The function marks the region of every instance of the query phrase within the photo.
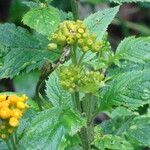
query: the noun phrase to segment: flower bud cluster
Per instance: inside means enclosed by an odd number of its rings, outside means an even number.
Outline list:
[[[60,70],[60,83],[62,87],[66,90],[69,90],[71,92],[77,91],[81,89],[81,91],[82,91],[86,93],[94,92],[98,91],[100,87],[104,84],[103,79],[104,81],[104,75],[97,71],[85,71],[82,67],[70,65],[71,66],[66,67],[62,67]]]
[[[96,35],[89,32],[85,25],[84,25],[83,21],[78,20],[76,21],[65,21],[62,23],[60,25],[57,31],[52,34],[50,38],[50,40],[53,42],[49,44],[48,47],[51,50],[56,49],[58,45],[64,46],[68,44],[69,45],[77,44],[83,52],[91,51],[95,52],[99,52],[102,46],[103,46],[103,42],[96,41]]]
[[[61,85],[65,90],[69,90],[71,92],[76,91],[78,87],[78,82],[81,78],[82,77],[81,74],[82,68],[77,66],[71,65],[68,67],[66,67],[64,66],[60,68],[60,83]]]
[[[104,85],[104,80],[103,82],[104,78],[104,75],[97,71],[87,71],[81,81],[80,87],[81,85],[81,91],[85,92],[86,93],[94,93],[99,90],[100,87]]]
[[[13,134],[13,132],[18,125],[19,125],[19,121],[21,118],[25,109],[29,107],[26,103],[26,101],[28,98],[26,95],[18,96],[16,94],[10,95],[9,96],[5,94],[1,94],[0,97],[0,138],[5,139],[7,139],[12,132]]]

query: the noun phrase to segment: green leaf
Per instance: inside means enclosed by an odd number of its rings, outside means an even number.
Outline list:
[[[18,140],[20,140],[25,132],[26,132],[26,130],[30,125],[32,121],[36,116],[38,113],[39,112],[35,109],[31,107],[33,106],[30,106],[30,107],[24,114],[19,123],[19,127],[17,129],[17,136]]]
[[[48,40],[44,36],[37,34],[32,35],[26,30],[21,27],[17,27],[13,24],[9,24],[8,23],[0,25],[0,78],[5,78],[12,77],[19,74],[21,70],[22,71],[25,70],[29,72],[29,71],[42,66],[46,59],[50,59],[51,61],[55,60],[59,57],[57,54],[47,51]]]
[[[11,49],[15,48],[19,48],[36,49],[41,49],[43,47],[47,46],[48,42],[49,41],[45,38],[44,37],[44,41],[42,36],[32,35],[25,29],[21,27],[17,27],[13,24],[5,23],[0,25],[0,58],[1,58],[7,54]]]
[[[140,37],[142,38],[128,37],[130,38],[125,38],[119,45],[116,51],[116,55],[120,56],[121,59],[124,59],[139,63],[141,63],[150,62],[150,37]]]
[[[108,149],[115,150],[134,150],[133,146],[126,140],[123,138],[118,136],[112,135],[105,135],[102,137],[96,138],[94,141],[94,145],[100,150],[104,150]]]
[[[34,97],[35,93],[36,86],[39,78],[40,73],[38,72],[40,71],[33,71],[35,72],[25,73],[20,75],[14,78],[13,81],[14,88],[16,92],[25,94],[29,96],[30,97]]]
[[[120,3],[118,4],[126,3],[139,2],[150,2],[149,0],[108,0],[111,2]]]
[[[134,115],[138,115],[138,113],[130,110],[124,107],[120,106],[121,107],[118,107],[112,111],[111,116],[110,114],[111,118],[119,117],[124,116],[122,117]]]
[[[99,40],[102,39],[106,31],[108,26],[112,21],[119,9],[119,6],[116,7],[107,9],[100,11],[97,12],[91,15],[84,20],[84,22],[87,26],[90,31],[95,33],[97,36],[97,37]]]
[[[72,108],[72,101],[71,94],[68,92],[64,90],[63,89],[60,85],[59,82],[58,71],[54,71],[49,77],[48,81],[46,83],[46,92],[47,96],[53,105],[54,106],[62,106],[60,105],[71,106]]]
[[[150,116],[146,116],[146,115],[144,116],[131,116],[121,117],[117,117],[111,120],[107,121],[106,121],[103,123],[101,125],[102,128],[104,133],[107,134],[111,134],[121,136],[125,135],[129,137],[139,143],[139,145],[146,146],[150,147],[150,139],[149,141],[150,133]]]
[[[3,66],[0,70],[0,79],[5,78],[11,77],[9,78],[11,78],[17,75],[22,71],[29,72],[37,68],[41,68],[46,60],[50,60],[52,61],[56,60],[59,56],[55,53],[44,50],[43,51],[41,50],[32,49],[27,49],[15,48],[17,49],[12,49],[4,58],[4,64]]]
[[[82,118],[74,112],[68,108],[66,109],[60,107],[56,107],[51,109],[50,109],[39,113],[35,119],[33,121],[30,127],[27,128],[22,138],[19,143],[19,148],[23,150],[38,149],[43,149],[47,150],[50,149],[57,150],[60,144],[63,137],[68,134],[73,135],[79,131],[80,129],[84,124],[84,122]],[[28,148],[27,146],[28,144]]]
[[[117,76],[106,86],[102,89],[101,94],[100,93],[102,99],[100,104],[102,108],[108,108],[111,106],[119,106],[121,105],[129,108],[134,110],[141,106],[142,106],[145,104],[149,104],[150,102],[150,70],[144,70],[140,71],[133,71],[125,73],[123,73]]]
[[[40,8],[36,8],[32,9],[24,15],[23,19],[23,23],[36,30],[36,31],[45,35],[49,35],[56,30],[60,22],[60,15],[59,11],[55,8],[51,6],[52,7]]]
[[[107,69],[107,76],[110,77],[118,76],[118,75],[126,72],[137,71],[141,71],[146,70],[150,68],[150,62],[144,63],[145,64],[141,63],[137,63],[130,61],[124,61],[120,63],[120,67],[116,66],[111,66],[111,67]]]
[[[3,143],[5,142],[0,139],[0,150],[8,150],[6,143]]]

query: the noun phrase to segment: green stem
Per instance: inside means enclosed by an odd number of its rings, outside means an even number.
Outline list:
[[[6,143],[9,150],[12,150],[11,146],[8,140],[7,139]]]
[[[78,7],[77,0],[71,0],[71,6],[73,15],[75,22],[78,18],[79,19]]]
[[[10,138],[11,144],[12,144],[12,148],[13,150],[17,150],[18,149],[17,146],[14,135],[13,134]]]
[[[83,127],[80,132],[80,134],[82,145],[83,150],[90,150],[90,142],[88,138],[87,128],[85,127]]]
[[[81,63],[85,55],[85,53],[83,53],[80,58],[78,64],[82,64]]]

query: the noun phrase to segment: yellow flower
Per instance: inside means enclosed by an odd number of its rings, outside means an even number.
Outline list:
[[[0,110],[0,118],[3,119],[8,119],[10,116],[10,112],[11,112],[9,108],[7,107],[2,107]]]
[[[22,111],[18,109],[13,109],[11,112],[11,116],[16,118],[19,119],[22,117]]]
[[[5,95],[0,95],[0,102],[5,101],[7,97],[7,95],[3,94]]]
[[[22,102],[18,101],[16,106],[17,106],[18,109],[25,109],[26,107],[26,105]]]
[[[11,117],[9,121],[9,125],[13,127],[17,127],[19,123],[18,119],[14,117]]]
[[[10,95],[8,98],[8,100],[11,102],[9,103],[15,105],[19,99],[19,97],[18,96],[14,94],[15,95]]]

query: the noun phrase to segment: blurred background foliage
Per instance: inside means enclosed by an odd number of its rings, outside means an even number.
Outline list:
[[[114,49],[115,49],[120,41],[125,37],[133,35],[138,36],[146,36],[150,35],[150,3],[127,3],[122,5],[118,14],[108,29],[109,37],[109,41],[110,41],[113,48]],[[23,26],[23,27],[27,28],[22,22],[22,18],[23,16],[30,8],[35,6],[35,2],[39,2],[37,3],[43,2],[45,1],[33,0],[0,0],[0,23],[11,22],[9,23],[14,23],[19,26]],[[37,69],[36,71],[26,74],[22,74],[16,77],[12,80],[13,79],[6,79],[0,80],[0,92],[5,91],[16,91],[22,93],[26,93],[28,96],[33,97],[35,93],[36,84],[37,84],[39,76],[39,72]],[[79,7],[80,19],[82,19],[86,17],[90,14],[103,9],[115,6],[118,4],[111,3],[106,0],[79,0],[78,5],[79,3]],[[70,1],[68,0],[54,0],[50,3],[54,6],[66,12],[70,12],[71,10]],[[48,4],[52,0],[46,0]]]

